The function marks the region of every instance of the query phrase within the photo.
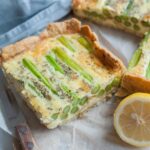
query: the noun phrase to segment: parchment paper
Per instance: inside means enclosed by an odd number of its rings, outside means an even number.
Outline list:
[[[91,109],[86,113],[85,113],[83,117],[73,121],[71,121],[65,125],[52,130],[49,130],[40,124],[36,118],[33,112],[27,107],[25,103],[20,100],[18,95],[18,99],[20,102],[21,107],[28,122],[30,126],[36,141],[38,145],[41,150],[134,150],[138,149],[139,150],[146,150],[150,149],[150,148],[140,149],[131,146],[121,141],[117,135],[114,129],[113,124],[113,113],[115,109],[119,102],[117,99],[112,98],[106,102],[104,102],[97,106]],[[126,65],[132,54],[135,49],[137,48],[138,44],[141,39],[134,36],[125,32],[96,25],[87,22],[85,23],[89,24],[99,37],[101,45],[105,46],[110,50],[116,55],[121,58]]]

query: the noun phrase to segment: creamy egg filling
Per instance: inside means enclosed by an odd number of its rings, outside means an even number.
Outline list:
[[[92,54],[93,48],[92,43],[87,39],[79,34],[73,34],[69,35],[62,35],[55,38],[50,38],[40,43],[36,46],[35,50],[31,51],[27,51],[15,57],[15,59],[11,59],[4,63],[4,67],[7,74],[11,74],[18,82],[21,82],[24,87],[23,94],[29,97],[34,97],[45,107],[49,114],[49,120],[56,120],[57,123],[64,119],[72,117],[76,113],[83,109],[84,105],[90,102],[94,98],[98,98],[111,90],[115,87],[117,87],[120,82],[120,77],[116,76],[114,72],[112,73],[112,69],[107,69],[103,64],[97,57]]]

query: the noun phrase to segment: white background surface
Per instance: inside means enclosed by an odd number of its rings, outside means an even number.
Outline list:
[[[21,106],[33,132],[33,134],[41,150],[132,150],[139,149],[128,145],[121,141],[115,132],[113,125],[113,113],[118,103],[116,100],[110,100],[97,106],[93,108],[80,119],[72,121],[61,127],[57,128],[53,130],[49,130],[39,124],[39,121],[35,117],[33,113],[22,103]],[[100,39],[100,43],[105,46],[123,60],[126,65],[127,61],[131,58],[133,51],[137,48],[138,44],[141,39],[129,34],[122,31],[117,31],[117,30],[104,27],[95,25],[91,23],[89,24],[99,37]],[[0,84],[0,105],[1,109],[0,118],[0,127],[5,130],[8,131],[5,121],[3,106],[3,102],[6,98],[2,97],[3,91]],[[1,139],[0,140],[0,149],[5,150],[10,150],[1,147],[2,143]],[[105,38],[111,43],[109,44],[103,39]],[[150,148],[140,149],[138,150],[146,150],[150,149]],[[0,131],[0,138],[2,134]]]

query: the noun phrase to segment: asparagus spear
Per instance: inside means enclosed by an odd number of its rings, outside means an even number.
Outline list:
[[[101,19],[106,19],[106,16],[102,14],[98,14],[98,13],[94,11],[90,11],[84,10],[85,15],[89,15],[88,16],[93,18],[94,17]]]
[[[121,23],[122,21],[122,17],[120,16],[115,16],[114,18],[117,22]]]
[[[88,49],[89,52],[93,51],[92,50],[92,46],[90,42],[85,38],[84,37],[80,37],[77,39],[79,43],[87,49]]]
[[[136,24],[138,23],[138,19],[135,17],[131,17],[131,22],[132,22]]]
[[[103,10],[103,14],[108,18],[112,18],[112,16],[110,12],[109,13],[109,9],[108,11],[105,7]]]
[[[47,55],[46,58],[49,63],[53,66],[55,70],[60,72],[60,73],[64,74],[64,70],[62,68],[51,55]]]
[[[111,83],[107,85],[105,89],[106,92],[110,91],[112,88],[112,84]]]
[[[102,96],[105,92],[105,89],[100,89],[99,93],[98,91],[98,96]]]
[[[30,70],[30,72],[34,75],[40,80],[42,81],[44,85],[48,87],[49,90],[50,88],[51,92],[52,92],[57,95],[57,91],[53,88],[52,84],[49,82],[47,78],[43,76],[41,72],[39,71],[35,65],[34,63],[33,65],[33,62],[29,60],[24,58],[22,61],[24,66],[29,70]]]
[[[94,87],[91,91],[92,94],[96,94],[100,91],[101,87],[99,84],[95,86]]]
[[[60,113],[55,113],[51,115],[51,118],[55,120],[58,118],[59,114]]]
[[[66,113],[62,113],[60,116],[60,117],[62,120],[67,118],[68,116],[68,114]]]
[[[73,106],[77,106],[79,103],[79,105],[83,105],[88,101],[88,97],[86,97],[80,98],[77,94],[70,90],[67,86],[63,85],[61,85],[62,90],[66,92],[64,93],[66,93],[71,97],[72,97],[73,100],[72,103]],[[65,113],[67,108],[67,110],[70,109],[69,106],[67,107],[65,107],[64,109]],[[100,87],[99,85],[98,87]]]
[[[147,43],[150,37],[150,32],[148,32],[146,33],[144,38],[140,44],[140,46],[141,48],[145,46],[145,43],[147,46]]]
[[[121,80],[120,77],[115,77],[112,82],[112,84],[111,82],[112,86],[119,86]]]
[[[120,78],[119,77],[115,77],[111,83],[106,86],[105,90],[108,91],[112,89],[113,87],[117,87],[120,83]]]
[[[88,102],[88,97],[84,97],[80,100],[79,105],[83,105]]]
[[[61,119],[66,119],[68,116],[68,114],[70,110],[70,106],[68,105],[64,107],[63,112],[60,116]]]
[[[135,0],[129,0],[129,2],[126,10],[128,11],[129,10],[132,8],[134,1]]]
[[[146,78],[149,79],[150,79],[150,61],[146,71]]]
[[[90,82],[94,81],[93,80],[93,77],[90,75],[85,71],[84,70],[83,68],[78,65],[75,61],[70,58],[69,57],[61,48],[57,47],[53,49],[54,53],[65,63],[71,68],[81,74],[84,78]]]
[[[69,39],[63,36],[60,36],[58,39],[63,45],[73,52],[75,52],[75,49],[73,45]]]
[[[136,66],[138,63],[141,57],[142,53],[142,49],[140,48],[136,50],[129,63],[128,68],[129,69],[130,69]]]
[[[129,68],[130,69],[137,65],[141,57],[142,53],[142,49],[149,49],[147,47],[147,43],[149,39],[150,35],[150,32],[146,33],[146,34],[144,38],[140,44],[140,45],[139,49],[136,50],[129,63],[128,69]]]
[[[147,21],[143,21],[145,20],[141,21],[142,25],[145,27],[150,27],[150,23]]]
[[[127,15],[130,11],[134,3],[134,0],[129,0],[128,4],[125,10],[124,15]]]
[[[26,85],[38,95],[38,96],[43,97],[43,95],[41,93],[33,84],[29,83]]]
[[[74,99],[78,100],[79,98],[79,96],[68,88],[68,87],[62,84],[61,83],[60,87],[63,91],[73,99]]]
[[[72,114],[77,112],[79,109],[77,106],[74,106],[71,110],[71,112]]]
[[[70,110],[70,106],[68,105],[64,107],[63,112],[64,113],[68,113]]]

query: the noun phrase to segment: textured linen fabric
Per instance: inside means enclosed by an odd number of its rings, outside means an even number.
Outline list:
[[[38,31],[44,27],[50,22],[53,22],[60,19],[65,16],[70,12],[71,8],[71,0],[1,0],[0,3],[0,47],[2,47],[6,45],[17,41]]]

